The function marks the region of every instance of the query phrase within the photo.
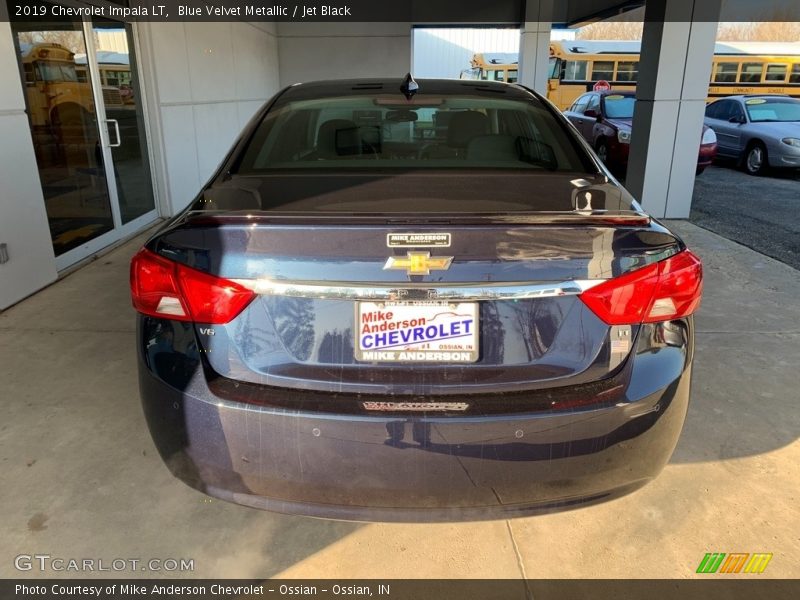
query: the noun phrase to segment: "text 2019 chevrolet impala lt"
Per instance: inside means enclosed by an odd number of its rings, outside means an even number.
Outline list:
[[[701,264],[678,237],[643,212],[552,105],[524,87],[503,83],[407,79],[321,82],[290,86],[268,102],[249,123],[220,167],[189,207],[159,230],[132,259],[131,288],[138,319],[140,386],[146,419],[159,452],[176,477],[212,496],[267,510],[344,519],[413,521],[499,518],[577,507],[621,496],[654,478],[672,455],[687,411],[693,350],[693,314],[701,298]]]

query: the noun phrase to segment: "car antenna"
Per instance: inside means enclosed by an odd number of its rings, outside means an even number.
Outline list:
[[[419,85],[414,79],[409,71],[404,78],[400,89],[405,96],[408,101],[419,91]]]

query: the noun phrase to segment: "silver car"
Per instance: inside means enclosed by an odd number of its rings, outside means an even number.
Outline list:
[[[715,131],[718,142],[718,157],[735,158],[750,175],[762,175],[769,167],[800,167],[800,100],[792,97],[773,95],[738,95],[717,100],[707,105],[704,123]]]

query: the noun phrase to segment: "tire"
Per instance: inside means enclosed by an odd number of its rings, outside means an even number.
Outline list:
[[[762,142],[756,141],[749,145],[745,153],[743,160],[743,166],[745,171],[749,174],[755,176],[765,175],[768,165],[768,158],[766,148]]]

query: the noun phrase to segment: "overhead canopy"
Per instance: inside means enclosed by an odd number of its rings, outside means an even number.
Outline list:
[[[438,24],[503,24],[514,25],[526,22],[544,21],[544,12],[540,13],[540,6],[552,7],[552,17],[551,22],[553,27],[576,27],[622,15],[645,5],[645,0],[460,0],[396,0],[391,3],[380,3],[378,10],[385,10],[392,15],[388,20],[409,20],[415,23]],[[736,22],[783,21],[800,21],[800,3],[795,0],[770,0],[766,2],[754,2],[750,0],[725,0],[719,20]],[[690,12],[683,13],[677,8],[666,18],[678,21],[703,20],[703,16]],[[642,10],[635,20],[644,20],[644,14]]]
[[[401,12],[407,7],[410,21],[417,23],[438,24],[519,24],[526,21],[537,20],[532,14],[538,14],[539,0],[461,0],[457,2],[422,0],[409,0],[409,5],[402,7],[402,3],[392,3],[392,12]],[[644,5],[644,0],[560,0],[553,0],[552,5],[552,25],[564,27],[607,18]]]

